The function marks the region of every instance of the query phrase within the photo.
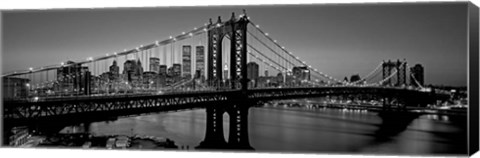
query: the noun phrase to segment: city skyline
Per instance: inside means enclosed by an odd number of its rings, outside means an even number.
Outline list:
[[[215,20],[218,15],[225,21],[233,11],[241,15],[241,9],[245,8],[249,17],[257,24],[269,32],[272,38],[276,39],[289,50],[319,70],[338,79],[355,74],[365,75],[375,68],[382,60],[406,59],[411,66],[420,63],[425,67],[425,84],[441,84],[459,86],[466,86],[466,16],[462,9],[467,6],[461,3],[449,4],[416,4],[349,5],[337,6],[333,5],[291,6],[256,6],[210,7],[152,8],[130,9],[68,10],[34,11],[12,11],[4,13],[4,35],[3,72],[7,72],[58,63],[62,61],[83,59],[87,57],[127,50],[158,40],[162,40],[206,23],[209,17]],[[33,45],[25,48],[25,42]],[[35,58],[24,59],[34,54]],[[177,61],[181,60],[181,56],[177,56]]]
[[[84,149],[210,151],[329,153],[434,155],[441,154],[467,155],[471,153],[476,131],[471,131],[471,111],[477,108],[470,98],[475,95],[467,85],[467,64],[476,64],[468,58],[476,47],[470,43],[473,37],[466,33],[479,28],[471,14],[478,12],[470,2],[440,3],[431,3],[320,5],[288,5],[142,8],[59,10],[14,10],[3,14],[4,41],[2,89],[3,110],[2,121],[2,145],[15,148],[52,148],[56,147]]]

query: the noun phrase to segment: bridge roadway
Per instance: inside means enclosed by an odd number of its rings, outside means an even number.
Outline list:
[[[52,121],[69,117],[80,119],[80,118],[96,116],[110,116],[114,117],[134,115],[156,112],[198,108],[203,108],[210,105],[219,105],[238,100],[242,96],[247,96],[244,101],[249,103],[245,105],[252,105],[256,104],[260,101],[266,101],[280,99],[307,98],[311,97],[332,96],[348,96],[357,95],[373,97],[378,99],[383,98],[387,98],[394,99],[406,106],[423,106],[429,103],[433,103],[437,100],[446,100],[449,96],[445,94],[437,94],[408,89],[394,88],[370,87],[306,87],[302,88],[279,88],[249,89],[245,94],[238,90],[204,91],[175,92],[160,94],[135,94],[117,95],[79,96],[55,98],[44,98],[37,101],[8,101],[4,102],[4,121],[16,125],[27,124],[32,121]]]

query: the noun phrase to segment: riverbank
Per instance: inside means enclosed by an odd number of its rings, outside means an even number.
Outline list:
[[[37,147],[48,147],[71,148],[98,149],[167,149],[178,149],[178,148],[173,141],[167,138],[162,137],[146,136],[138,135],[132,136],[118,135],[94,136],[90,134],[82,133],[78,133],[76,134],[55,134],[47,136],[43,136],[45,139],[40,143],[38,143]]]

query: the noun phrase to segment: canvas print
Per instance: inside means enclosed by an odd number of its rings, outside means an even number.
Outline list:
[[[241,151],[254,152],[381,154],[410,155],[463,155],[467,153],[467,111],[469,107],[467,91],[467,2],[449,3],[344,4],[229,6],[86,9],[14,10],[3,11],[2,96],[3,146],[10,147],[49,149],[56,148],[119,150]]]

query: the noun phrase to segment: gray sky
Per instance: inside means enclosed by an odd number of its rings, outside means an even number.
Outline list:
[[[440,84],[460,86],[466,85],[467,65],[467,24],[467,16],[466,3],[445,3],[441,4],[423,3],[424,4],[340,5],[264,6],[163,8],[56,10],[30,11],[11,11],[3,13],[3,40],[2,71],[25,70],[32,67],[57,64],[68,59],[73,60],[84,59],[90,56],[98,56],[108,53],[116,52],[137,47],[142,44],[148,44],[156,40],[162,40],[179,33],[201,26],[211,18],[215,20],[218,15],[227,20],[233,11],[239,14],[244,7],[252,20],[289,50],[319,70],[338,79],[355,74],[365,75],[375,68],[381,60],[406,58],[410,66],[420,63],[425,67],[425,79],[427,84]]]

